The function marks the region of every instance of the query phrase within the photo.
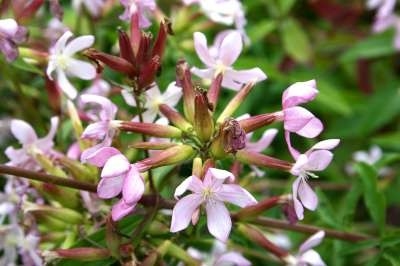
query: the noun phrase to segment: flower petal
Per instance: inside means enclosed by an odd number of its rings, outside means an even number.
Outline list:
[[[323,239],[325,235],[325,232],[323,231],[318,231],[318,232],[314,234],[305,241],[304,242],[300,247],[299,249],[299,253],[304,253],[308,250],[309,250],[316,246],[320,244]]]
[[[101,179],[97,187],[97,194],[99,197],[104,199],[108,199],[112,198],[116,196],[121,192],[124,179],[123,176],[117,176],[113,177],[101,178]]]
[[[73,36],[72,32],[68,31],[67,31],[58,39],[53,48],[53,50],[51,54],[59,54],[63,53],[64,48],[65,50],[66,43],[70,37],[71,38]]]
[[[308,250],[308,251],[301,255],[299,259],[299,263],[301,263],[301,265],[306,264],[304,265],[320,266],[324,266],[326,265],[320,256],[316,251],[312,250]]]
[[[122,154],[116,154],[108,159],[105,164],[102,170],[101,175],[102,178],[118,176],[125,173],[129,170],[130,170],[130,164],[126,157]]]
[[[323,129],[323,126],[320,120],[317,118],[310,112],[302,107],[297,106],[284,109],[284,126],[285,130],[296,133],[301,136],[308,138],[313,138],[319,135]]]
[[[162,96],[163,100],[163,104],[164,103],[172,107],[176,105],[179,101],[182,96],[182,88],[177,86],[176,87],[176,82],[171,82],[168,86],[166,90]]]
[[[143,194],[145,190],[145,186],[142,177],[141,178],[139,171],[135,168],[137,167],[132,166],[128,173],[126,174],[123,185],[122,192],[123,197],[124,201],[128,204],[132,204],[139,201]]]
[[[98,167],[103,167],[107,160],[111,157],[115,155],[120,154],[120,151],[112,147],[105,147],[101,145],[103,144],[98,144],[84,151],[83,152],[81,156],[81,161],[83,162],[87,162],[94,165]]]
[[[133,211],[136,205],[137,204],[126,204],[122,198],[121,200],[112,207],[112,213],[111,211],[113,221],[117,221],[121,219],[128,214]]]
[[[321,171],[325,169],[330,163],[332,160],[333,156],[332,152],[331,152],[327,150],[319,150],[311,152],[308,156],[308,161],[306,166],[304,167],[309,171]]]
[[[318,92],[316,88],[316,81],[314,80],[308,80],[310,81],[301,82],[297,82],[288,87],[284,92],[282,98],[282,105],[284,109],[298,105],[304,103],[311,101],[317,96]]]
[[[64,71],[58,69],[57,72],[57,82],[63,91],[70,99],[74,99],[77,95],[77,91],[73,85],[68,80]]]
[[[204,79],[211,80],[214,76],[214,70],[210,68],[211,69],[200,69],[196,67],[192,67],[191,70],[192,73],[197,76]]]
[[[241,253],[231,251],[231,252],[224,253],[223,255],[219,256],[217,260],[215,261],[213,265],[229,265],[246,266],[250,266],[251,264],[251,262],[249,261],[240,254]]]
[[[318,205],[318,197],[305,180],[301,179],[298,189],[298,196],[303,206],[312,211],[316,209]]]
[[[94,36],[90,35],[84,35],[86,36],[81,36],[74,39],[65,46],[64,53],[67,56],[71,56],[77,52],[85,49],[88,48],[93,45],[94,41]]]
[[[81,138],[88,139],[95,139],[100,140],[104,139],[104,138],[108,131],[108,122],[100,121],[88,125],[82,133]]]
[[[210,233],[219,240],[223,242],[226,242],[229,236],[231,230],[232,224],[229,212],[223,203],[218,201],[207,201],[206,204],[207,222],[207,226]]]
[[[70,76],[74,76],[80,78],[80,79],[89,80],[94,79],[96,76],[96,69],[93,65],[89,63],[84,61],[71,58],[70,58],[68,62],[68,66],[67,66],[66,70]]]
[[[203,184],[200,179],[199,179],[195,176],[191,176],[187,178],[177,187],[176,187],[174,195],[175,198],[178,199],[178,197],[182,195],[188,190],[191,190],[189,191],[200,193],[203,186]]]
[[[249,150],[257,152],[261,152],[267,148],[271,143],[275,137],[278,132],[278,130],[276,129],[269,129],[265,131],[260,139],[256,142],[247,142],[246,145],[246,149]]]
[[[227,69],[224,74],[224,77],[222,82],[222,86],[228,88],[236,90],[240,89],[243,85],[244,84],[251,82],[258,82],[266,79],[267,77],[263,71],[259,68],[253,68],[251,69],[245,70],[241,70]]]
[[[170,230],[171,232],[175,232],[180,231],[186,228],[189,224],[191,220],[192,216],[195,211],[200,205],[202,202],[202,198],[200,195],[196,194],[190,194],[180,199],[176,204],[173,209],[171,225]]]
[[[214,65],[215,63],[215,61],[211,56],[209,52],[207,44],[207,40],[204,34],[200,32],[195,32],[193,36],[194,38],[194,46],[197,54],[200,60],[206,65],[210,67]]]
[[[216,196],[219,200],[228,202],[236,205],[242,207],[247,207],[245,206],[253,205],[257,203],[257,201],[249,192],[238,185],[234,184],[223,184],[221,189],[217,192],[216,191]]]
[[[21,144],[29,144],[34,142],[37,140],[37,136],[34,130],[31,126],[31,125],[22,120],[14,119],[11,122],[10,128],[13,135]]]
[[[223,40],[219,49],[219,52],[218,59],[222,61],[225,66],[230,66],[236,61],[240,54],[242,50],[243,46],[243,41],[240,33],[236,31],[233,31],[228,34]]]
[[[309,151],[314,150],[330,150],[336,147],[340,143],[340,139],[329,139],[327,140],[321,141],[312,146],[309,150]]]
[[[110,120],[114,119],[117,111],[117,108],[115,104],[105,97],[97,95],[89,94],[85,94],[80,96],[81,101],[85,104],[88,103],[95,103],[99,104],[104,112],[104,114],[100,114],[102,120]]]
[[[304,217],[304,209],[302,204],[298,199],[298,191],[300,183],[302,178],[300,177],[299,177],[293,182],[292,187],[292,198],[296,215],[299,220],[302,220]]]

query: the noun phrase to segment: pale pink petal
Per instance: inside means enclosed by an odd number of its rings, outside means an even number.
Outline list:
[[[189,190],[196,193],[201,193],[202,187],[203,189],[203,184],[201,180],[195,176],[191,176],[187,178],[175,189],[174,197],[177,199],[178,199],[178,197],[182,195],[188,190]]]
[[[332,161],[333,155],[330,151],[324,150],[318,150],[311,152],[308,156],[308,161],[306,166],[304,167],[309,171],[321,171],[325,169],[330,163]]]
[[[121,94],[127,105],[128,104],[130,106],[136,107],[136,103],[134,98],[132,94],[132,92],[131,92],[127,89],[122,89],[121,92]]]
[[[323,126],[320,120],[317,118],[310,112],[302,107],[297,106],[284,109],[284,126],[285,130],[296,133],[301,136],[309,138],[313,138],[319,135],[323,129]]]
[[[191,220],[193,214],[198,207],[199,207],[202,202],[202,196],[197,194],[190,194],[180,199],[176,204],[173,209],[171,225],[170,230],[171,232],[175,232],[180,231],[186,228],[189,224]]]
[[[126,204],[122,198],[121,200],[112,207],[112,213],[111,211],[113,221],[117,221],[121,219],[133,211],[136,206],[136,202],[135,204]]]
[[[67,96],[71,99],[72,99],[76,98],[77,94],[77,92],[74,86],[70,83],[65,74],[63,71],[58,69],[57,72],[57,82],[60,87]]]
[[[23,163],[31,159],[31,157],[27,155],[26,150],[24,149],[16,149],[10,146],[9,148],[8,146],[4,152],[10,161],[8,164],[14,166],[18,166]]]
[[[323,231],[318,231],[318,232],[314,234],[305,241],[304,242],[300,247],[299,249],[299,253],[303,253],[307,251],[320,244],[323,239],[325,235],[325,232]]]
[[[240,254],[241,253],[231,251],[231,252],[224,253],[223,255],[219,256],[217,260],[214,263],[215,266],[228,264],[231,265],[231,264],[239,266],[250,266],[251,264],[251,262],[249,261]]]
[[[102,178],[117,176],[127,172],[130,168],[130,164],[126,157],[122,154],[118,154],[109,158],[106,162],[102,170],[101,175]]]
[[[316,150],[330,150],[336,147],[340,143],[340,139],[329,139],[327,140],[321,141],[312,146],[309,150],[309,151]]]
[[[81,160],[84,162],[88,161],[87,162],[94,165],[98,167],[103,167],[107,160],[113,156],[121,153],[120,152],[120,151],[112,147],[105,147],[99,146],[102,144],[100,144],[83,151],[83,152],[81,156]],[[90,150],[90,152],[87,151]]]
[[[290,171],[290,173],[296,176],[298,176],[304,172],[309,161],[309,159],[306,154],[301,154],[296,158],[296,162],[295,163],[292,167]]]
[[[312,211],[316,209],[318,205],[318,198],[314,191],[311,188],[307,183],[305,180],[301,179],[298,189],[298,196],[303,206]]]
[[[302,220],[304,217],[304,209],[302,204],[298,199],[298,191],[300,183],[302,179],[303,178],[299,177],[293,182],[292,187],[292,198],[296,215],[299,220]]]
[[[214,168],[209,168],[208,170],[212,175],[213,177],[217,179],[224,180],[228,178],[229,181],[232,182],[235,180],[235,176],[230,172],[225,170]]]
[[[88,139],[96,139],[100,140],[104,139],[104,138],[108,131],[108,122],[102,121],[98,122],[96,122],[88,125],[83,132],[81,136],[81,138]]]
[[[107,199],[112,198],[116,196],[121,192],[124,179],[123,176],[117,176],[113,177],[101,178],[101,179],[97,187],[97,193],[100,198]]]
[[[316,88],[316,81],[314,80],[308,80],[310,81],[302,82],[297,82],[288,87],[284,92],[282,98],[282,105],[284,109],[287,108],[311,101],[317,96],[318,92]]]
[[[210,233],[219,240],[223,242],[226,242],[229,236],[231,230],[232,224],[229,212],[223,203],[218,201],[207,201],[206,204],[207,222],[207,226]]]
[[[300,155],[300,152],[292,146],[290,137],[290,133],[289,131],[285,131],[284,134],[285,140],[287,144],[289,151],[294,159],[297,160],[297,159]]]
[[[5,36],[10,37],[14,36],[18,29],[18,25],[16,21],[14,19],[8,18],[10,19],[1,19],[0,22],[0,34],[3,35],[7,35]]]
[[[204,186],[208,187],[212,187],[214,189],[218,189],[224,182],[226,178],[231,181],[233,182],[235,178],[233,174],[228,171],[220,169],[214,168],[209,168],[205,175],[205,177],[203,182]]]
[[[78,160],[81,154],[81,150],[78,142],[74,142],[68,149],[66,154],[68,158],[75,160]]]
[[[319,266],[324,266],[326,265],[320,256],[316,251],[312,250],[308,250],[308,251],[301,255],[298,261],[306,265]]]
[[[64,53],[67,56],[71,56],[77,52],[85,49],[88,48],[93,45],[94,41],[94,36],[90,35],[84,35],[86,36],[81,36],[74,39],[65,46]]]
[[[204,34],[200,32],[195,32],[193,36],[194,36],[194,44],[196,52],[202,62],[209,67],[212,67],[215,63],[215,61],[211,56],[209,52],[207,44],[207,40]]]
[[[215,195],[219,200],[231,203],[236,205],[240,207],[244,207],[256,204],[258,202],[257,201],[249,192],[238,185],[234,184],[223,184],[220,190]]]
[[[256,82],[261,81],[266,79],[267,77],[263,71],[261,69],[257,68],[251,68],[253,69],[245,70],[241,70],[227,69],[225,70],[223,79],[222,83],[222,87],[231,89],[236,90],[240,89],[244,84],[251,82]]]
[[[88,80],[94,79],[96,76],[96,69],[93,65],[89,63],[84,61],[71,58],[70,58],[68,62],[68,65],[66,69],[68,75],[77,77],[81,79]]]
[[[218,59],[222,61],[222,63],[226,66],[230,66],[236,61],[240,54],[242,50],[243,46],[243,41],[241,36],[239,32],[235,31],[234,31],[230,33],[223,39],[219,51]]]
[[[178,103],[182,96],[182,88],[177,86],[175,82],[171,82],[168,86],[166,90],[162,96],[163,98],[163,103],[164,103],[172,107],[176,105]]]
[[[150,89],[146,90],[146,97],[150,99],[160,98],[161,97],[161,93],[159,88],[157,84],[154,84],[154,86],[151,86]]]
[[[89,94],[85,94],[80,96],[82,103],[95,103],[99,104],[104,112],[104,115],[100,114],[102,120],[110,120],[114,119],[117,112],[117,108],[115,104],[113,104],[110,100],[105,97],[97,95]]]
[[[214,70],[212,69],[200,69],[196,67],[192,67],[191,70],[192,73],[197,76],[201,78],[211,80],[214,76]]]
[[[278,130],[276,129],[269,129],[265,131],[260,139],[256,142],[247,142],[246,145],[246,149],[249,150],[257,152],[261,152],[267,148],[272,142],[278,132]]]
[[[51,75],[53,71],[57,69],[57,66],[56,61],[52,60],[49,60],[48,65],[46,70],[46,74],[50,80],[54,80],[53,79],[52,75]]]
[[[22,120],[13,119],[11,122],[10,128],[13,135],[21,144],[29,144],[34,142],[37,140],[37,136],[33,128],[29,124]]]
[[[145,186],[142,178],[140,174],[136,168],[132,166],[128,173],[126,174],[123,185],[122,192],[123,197],[124,201],[128,204],[131,204],[135,202],[138,202],[142,196],[145,190]]]
[[[68,31],[66,31],[57,41],[54,46],[54,54],[61,54],[63,51],[69,38],[73,36],[72,32]]]

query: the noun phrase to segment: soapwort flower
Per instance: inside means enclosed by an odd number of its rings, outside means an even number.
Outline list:
[[[17,58],[18,54],[17,44],[24,42],[26,38],[27,32],[26,28],[18,25],[14,19],[9,18],[7,19],[0,19],[0,51],[4,54],[7,61],[10,62],[14,61]]]
[[[207,215],[207,225],[210,233],[219,240],[225,242],[228,238],[232,224],[228,209],[225,206],[223,202],[228,202],[236,205],[240,207],[245,207],[257,203],[256,199],[246,190],[235,184],[224,184],[226,179],[233,180],[234,178],[233,174],[225,170],[213,168],[209,168],[205,176],[204,180],[200,180],[197,176],[191,176],[184,180],[175,190],[176,199],[188,190],[194,193],[182,197],[176,204],[173,210],[170,232],[176,232],[185,229],[189,224],[191,220],[196,221],[200,206],[204,203]]]
[[[142,28],[148,28],[151,24],[150,20],[147,17],[148,13],[152,12],[156,9],[156,5],[155,0],[120,0],[121,5],[123,5],[125,9],[124,13],[118,17],[122,20],[130,21],[133,14],[138,14],[139,20],[139,27]]]
[[[73,58],[73,55],[77,52],[90,47],[94,41],[94,37],[90,35],[82,36],[76,38],[67,44],[67,42],[73,35],[70,31],[66,31],[58,40],[50,51],[48,66],[46,72],[48,77],[52,80],[52,73],[56,70],[56,80],[61,88],[68,97],[73,99],[77,96],[77,92],[74,86],[68,81],[67,76],[74,76],[86,80],[94,79],[96,75],[96,68],[91,64],[81,60]]]
[[[284,259],[288,265],[293,266],[305,266],[309,265],[314,266],[324,266],[326,265],[319,254],[314,250],[312,248],[320,244],[325,235],[325,231],[319,231],[310,237],[300,246],[299,251],[295,256],[290,255]]]

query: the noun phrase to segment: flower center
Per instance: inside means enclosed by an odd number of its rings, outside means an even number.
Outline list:
[[[208,199],[209,201],[210,197],[211,199],[214,193],[210,187],[207,187],[203,189],[202,193],[203,199],[207,201]]]
[[[69,57],[68,56],[61,54],[63,55],[57,55],[56,58],[56,62],[57,66],[63,70],[65,70],[67,68],[69,60]]]

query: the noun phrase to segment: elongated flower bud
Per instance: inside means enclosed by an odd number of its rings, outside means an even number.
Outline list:
[[[263,114],[255,116],[250,117],[239,121],[240,124],[244,131],[247,133],[251,132],[257,129],[270,124],[277,120],[277,116],[275,114],[271,113],[272,114],[268,113],[267,114]]]
[[[136,60],[135,61],[135,57],[131,44],[130,39],[126,32],[120,29],[118,30],[119,36],[119,43],[120,53],[120,57],[126,60],[132,64],[135,64]]]
[[[194,128],[198,137],[204,142],[205,142],[209,141],[213,133],[214,129],[213,121],[212,116],[209,110],[208,100],[206,95],[201,93],[197,93],[195,97],[195,103],[194,124]]]
[[[160,28],[155,41],[154,44],[152,52],[152,57],[157,56],[161,58],[162,58],[164,53],[166,42],[166,41],[168,34],[172,35],[173,34],[171,26],[171,22],[167,19],[166,19],[160,23]]]
[[[135,76],[135,73],[137,73],[136,69],[134,67],[130,62],[123,58],[107,54],[96,50],[92,48],[93,49],[88,49],[85,53],[86,56],[96,62],[101,62],[103,63],[112,69],[116,71],[121,73],[126,74],[129,76]]]
[[[276,169],[285,171],[289,172],[293,165],[289,162],[265,155],[257,152],[245,150],[241,150],[236,153],[236,159],[246,164]]]
[[[73,259],[83,261],[92,261],[101,260],[107,258],[109,258],[111,255],[108,249],[103,248],[81,247],[80,248],[62,249],[58,249],[51,251],[45,251],[43,254],[47,262],[58,258],[62,258]]]
[[[176,143],[164,142],[137,142],[130,145],[128,146],[131,148],[141,149],[152,150],[164,150],[166,149],[177,145]]]
[[[150,169],[162,166],[182,163],[183,161],[187,160],[195,155],[195,151],[190,145],[177,145],[160,152],[153,156],[140,161],[136,163],[137,167],[142,171],[146,171]]]
[[[183,105],[185,117],[190,121],[188,122],[193,122],[194,120],[194,103],[195,91],[192,83],[191,76],[190,68],[185,60],[181,60],[177,62],[176,71],[176,79],[177,86],[178,86],[182,87],[183,91]]]
[[[220,115],[217,120],[217,123],[222,123],[234,113],[237,109],[243,102],[254,86],[254,83],[250,82],[252,83],[247,83],[231,100],[227,105]]]
[[[179,129],[175,127],[166,125],[162,125],[151,123],[146,123],[126,121],[119,121],[115,123],[117,124],[116,125],[120,130],[133,132],[145,134],[151,136],[163,138],[177,138],[181,137],[182,133],[183,132]]]
[[[184,131],[189,131],[194,127],[183,117],[182,117],[180,113],[176,111],[168,105],[166,104],[162,104],[158,106],[160,111],[169,121],[180,129]]]
[[[211,105],[213,110],[215,110],[218,100],[221,88],[222,78],[223,80],[223,75],[224,74],[220,73],[212,80],[212,82],[208,91],[207,96]]]

